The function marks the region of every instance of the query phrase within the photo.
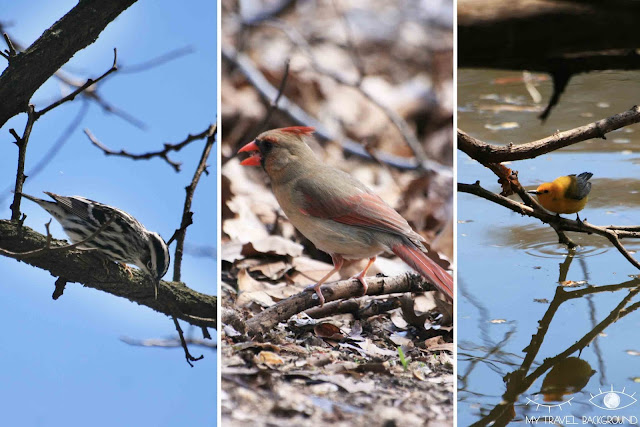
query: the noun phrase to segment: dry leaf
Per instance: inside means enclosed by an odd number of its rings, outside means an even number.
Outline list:
[[[336,340],[341,340],[344,338],[344,334],[341,332],[340,328],[330,323],[324,322],[326,323],[317,324],[314,328],[315,335],[319,337]]]
[[[258,363],[263,363],[269,365],[279,365],[284,363],[283,359],[275,353],[274,352],[266,351],[262,351],[257,355],[257,359]]]

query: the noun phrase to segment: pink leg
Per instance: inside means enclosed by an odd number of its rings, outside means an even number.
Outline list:
[[[324,305],[325,300],[320,289],[321,285],[332,276],[332,275],[340,270],[343,264],[344,260],[340,255],[331,254],[332,259],[334,267],[331,271],[322,278],[314,285],[308,287],[311,288],[315,291],[319,298],[320,306]]]
[[[362,296],[366,295],[368,289],[368,285],[365,279],[366,274],[368,270],[375,261],[377,256],[373,256],[375,257],[370,258],[368,263],[364,270],[356,276],[352,277],[358,280],[363,286],[364,290]]]

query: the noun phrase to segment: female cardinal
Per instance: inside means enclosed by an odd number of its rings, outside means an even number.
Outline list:
[[[412,230],[405,219],[363,184],[348,174],[321,162],[305,142],[315,130],[311,127],[289,127],[263,132],[253,141],[242,147],[238,152],[257,152],[240,163],[246,166],[262,166],[270,178],[273,192],[284,212],[292,224],[319,249],[331,255],[334,268],[313,287],[322,306],[325,302],[320,287],[329,277],[340,269],[345,259],[369,259],[367,266],[355,277],[363,286],[365,295],[368,287],[365,278],[368,269],[382,252],[393,252],[415,270],[430,281],[451,300],[453,299],[453,281],[451,276],[425,254],[424,238]]]

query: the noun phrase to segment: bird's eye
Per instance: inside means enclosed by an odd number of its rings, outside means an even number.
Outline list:
[[[264,140],[262,140],[262,144],[265,150],[265,151],[269,151],[273,147],[273,143],[270,140],[266,139]]]
[[[544,190],[543,193],[549,193],[549,190]]]
[[[152,260],[149,260],[146,264],[147,268],[151,270],[152,268],[153,270],[153,265]]]

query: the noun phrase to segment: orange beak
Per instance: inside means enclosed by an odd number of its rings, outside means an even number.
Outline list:
[[[260,166],[262,158],[261,154],[259,153],[259,149],[254,140],[241,148],[237,153],[244,152],[257,152],[257,153],[246,159],[239,163],[244,166]]]

